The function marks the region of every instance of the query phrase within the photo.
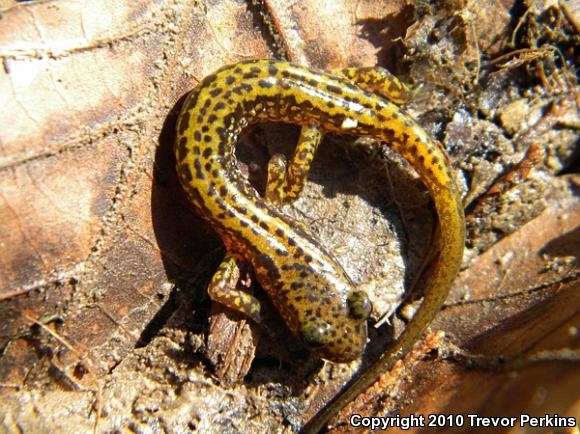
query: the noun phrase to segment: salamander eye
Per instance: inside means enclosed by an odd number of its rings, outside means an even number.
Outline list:
[[[349,309],[349,316],[354,319],[361,320],[365,320],[369,317],[372,310],[372,304],[368,297],[367,292],[359,290],[354,290],[349,296],[347,301]]]
[[[314,320],[312,321],[308,321],[301,329],[301,334],[307,345],[314,348],[321,347],[328,345],[332,342],[332,338],[331,333],[330,326],[327,322]]]

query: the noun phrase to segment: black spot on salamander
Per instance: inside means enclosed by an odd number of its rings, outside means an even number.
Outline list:
[[[301,257],[304,253],[303,249],[300,247],[299,247],[295,250],[294,257],[297,259]]]
[[[354,92],[361,92],[362,89],[354,84],[353,84],[349,82],[345,82],[343,85],[345,88]],[[362,91],[365,93],[368,93],[364,91]]]
[[[226,131],[223,127],[217,127],[215,131],[218,136],[219,137],[221,142],[222,142],[228,139],[228,135]]]
[[[297,245],[297,242],[293,239],[295,238],[289,237],[288,238],[288,244],[293,247]]]
[[[221,210],[225,211],[229,208],[228,207],[225,201],[220,197],[216,195],[215,188],[212,186],[210,186],[210,189],[213,190],[213,194],[210,195],[215,196],[215,201],[217,205]]]
[[[326,104],[328,108],[332,109],[336,107],[337,106],[333,103],[335,102],[330,101],[326,101],[328,102]]]
[[[194,134],[194,140],[199,142],[200,140],[201,142],[202,137],[200,131],[195,131]]]
[[[216,97],[222,93],[223,89],[219,87],[216,88],[210,91],[210,95],[213,97]]]
[[[236,105],[235,109],[232,111],[232,115],[237,119],[241,119],[244,115],[244,109],[242,105]]]
[[[258,81],[258,83],[259,87],[264,88],[271,88],[273,85],[273,83],[267,80],[263,79],[262,79]]]
[[[386,138],[390,140],[391,140],[394,138],[395,134],[394,130],[389,128],[382,128],[382,135]]]
[[[239,222],[242,227],[248,227],[249,225],[249,223],[245,220],[240,220]]]
[[[345,77],[351,79],[355,76],[354,75],[353,72],[351,68],[344,68],[339,71],[341,73],[339,74],[341,77]]]
[[[278,74],[278,69],[273,64],[269,64],[268,69],[268,73],[273,76],[274,76]]]
[[[186,112],[181,115],[179,126],[179,130],[178,130],[180,135],[183,135],[188,128],[189,126],[190,112]]]
[[[197,89],[193,91],[190,94],[186,103],[187,104],[187,108],[184,112],[189,112],[193,109],[194,109],[197,103],[199,95],[199,91]]]
[[[202,126],[202,133],[207,133],[209,131],[209,127],[207,125],[203,125],[205,126]]]
[[[428,166],[427,165],[426,170],[428,173],[430,178],[433,179],[434,177],[434,172],[432,166]],[[436,183],[439,185],[441,185],[438,182]]]
[[[302,75],[293,73],[288,70],[284,70],[283,72],[282,70],[282,75],[284,78],[288,78],[294,81],[298,81],[299,82],[304,80],[302,79],[304,79]]]
[[[204,168],[206,172],[210,172],[212,168],[212,167],[211,163],[208,162],[204,164]]]
[[[258,216],[254,215],[250,215],[252,216],[250,217],[253,223],[257,224],[259,221],[259,220]]]
[[[212,123],[212,124],[216,122],[218,119],[216,115],[215,114],[211,114],[208,118],[208,123]]]
[[[257,263],[267,270],[268,277],[273,280],[279,280],[280,276],[278,269],[273,260],[269,255],[264,253],[257,254],[256,261]]]
[[[227,76],[225,79],[226,84],[230,85],[236,80],[235,77],[234,77],[230,75],[231,76]]]
[[[215,73],[208,76],[203,80],[202,85],[204,87],[206,87],[212,84],[217,78],[217,73],[216,75]]]
[[[414,127],[414,122],[408,118],[404,120],[404,122],[405,126],[410,128]]]
[[[309,275],[308,274],[306,271],[301,271],[300,273],[300,277],[304,279],[305,278]]]
[[[214,187],[215,186],[210,184],[208,187],[207,194],[212,197],[216,196],[216,192]],[[224,209],[226,208],[221,208]],[[219,204],[218,205],[219,207]]]
[[[235,182],[236,189],[239,191],[244,192],[246,191],[246,187],[245,183],[238,179],[236,179]]]
[[[235,208],[237,212],[243,215],[247,215],[248,211],[247,208],[243,207],[237,207]]]
[[[276,254],[280,256],[288,256],[289,254],[287,250],[281,249],[276,249]]]
[[[266,231],[269,231],[269,227],[267,223],[263,221],[260,221],[259,224],[260,227]]]
[[[236,67],[233,72],[236,74],[238,74],[238,75],[242,73],[243,71],[240,67]]]
[[[296,290],[301,288],[305,285],[301,282],[292,282],[290,286],[292,290]]]
[[[318,80],[311,78],[306,81],[307,84],[313,87],[318,88],[320,87],[320,82]]]
[[[193,149],[193,154],[196,155],[200,155],[200,147],[196,145],[194,145],[192,151]]]
[[[277,228],[275,232],[276,236],[281,237],[285,236],[284,235],[284,231],[280,228]]]
[[[196,178],[201,179],[205,179],[205,175],[202,169],[200,161],[196,159],[194,162],[194,166]]]
[[[218,178],[219,176],[219,171],[218,169],[214,169],[211,173],[211,176],[214,178]]]
[[[255,207],[259,209],[265,209],[266,207],[266,206],[265,202],[261,201],[256,201],[254,204]]]
[[[225,109],[225,104],[223,102],[219,102],[214,106],[213,110],[216,111]]]
[[[205,159],[209,158],[213,151],[211,147],[207,147],[203,150],[203,154],[202,154]]]
[[[211,143],[212,139],[211,135],[204,135],[203,139],[205,143]]]
[[[410,145],[408,149],[410,153],[414,156],[416,156],[418,152],[418,148],[417,145]]]
[[[225,185],[223,185],[219,187],[219,192],[222,197],[226,197],[228,193],[228,190],[226,186]]]
[[[306,255],[304,259],[305,261],[305,262],[309,263],[313,261],[313,260],[312,256],[308,255]]]
[[[250,71],[243,74],[242,77],[244,79],[252,79],[258,77],[258,74]]]
[[[176,147],[177,153],[177,158],[178,162],[179,162],[185,159],[187,155],[188,151],[186,147],[187,142],[187,138],[185,137],[181,137],[178,142]]]

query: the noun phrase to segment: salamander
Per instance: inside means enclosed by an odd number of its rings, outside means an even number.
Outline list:
[[[209,284],[208,291],[211,298],[250,317],[257,322],[261,320],[259,300],[235,287],[240,262],[250,263],[256,279],[266,292],[291,331],[300,337],[320,357],[335,362],[350,362],[361,355],[367,342],[367,321],[372,307],[366,293],[354,285],[338,261],[302,226],[283,214],[279,205],[295,201],[303,188],[314,154],[324,132],[371,137],[385,142],[404,157],[417,172],[431,194],[439,219],[438,253],[425,287],[425,297],[419,309],[402,334],[388,351],[309,423],[309,430],[317,431],[330,416],[370,385],[408,351],[420,337],[445,300],[462,261],[465,232],[464,213],[461,199],[446,152],[413,118],[397,106],[407,97],[407,88],[386,70],[379,67],[354,68],[325,72],[294,65],[283,61],[259,60],[244,62],[225,67],[206,77],[186,96],[177,123],[175,151],[178,176],[183,187],[200,216],[209,222],[224,242],[227,254]],[[235,145],[240,132],[248,125],[267,121],[297,124],[303,128],[294,154],[289,163],[283,155],[274,155],[268,166],[268,178],[265,195],[261,196],[241,173],[236,160]]]

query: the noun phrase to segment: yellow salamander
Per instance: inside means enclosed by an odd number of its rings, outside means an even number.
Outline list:
[[[244,62],[226,67],[207,77],[187,96],[178,119],[175,152],[179,178],[188,196],[201,216],[211,223],[224,242],[227,254],[207,288],[211,298],[260,322],[260,303],[252,296],[236,289],[237,269],[241,261],[250,262],[257,280],[267,293],[290,329],[321,357],[336,362],[348,362],[360,356],[367,342],[367,320],[372,307],[365,292],[356,288],[335,258],[328,252],[302,227],[280,212],[277,205],[292,202],[301,192],[314,154],[323,132],[372,137],[386,142],[415,168],[432,196],[440,222],[439,252],[431,275],[426,284],[424,301],[401,336],[389,351],[309,423],[308,430],[318,431],[328,418],[370,385],[398,359],[412,347],[440,308],[460,267],[464,244],[464,214],[461,200],[445,151],[408,115],[395,105],[405,99],[406,88],[383,68],[350,68],[329,73],[297,66],[281,61],[260,60]],[[266,121],[293,123],[302,126],[299,143],[289,164],[283,156],[275,155],[269,163],[265,198],[261,197],[240,172],[234,152],[237,137],[247,125]]]

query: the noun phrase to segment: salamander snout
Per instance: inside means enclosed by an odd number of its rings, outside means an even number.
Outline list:
[[[300,334],[303,340],[308,347],[322,358],[335,362],[349,362],[361,356],[367,341],[367,320],[370,314],[372,306],[366,292],[354,289],[341,302],[329,303],[329,305],[321,305],[320,309],[327,312],[325,314],[311,317],[302,323]]]

